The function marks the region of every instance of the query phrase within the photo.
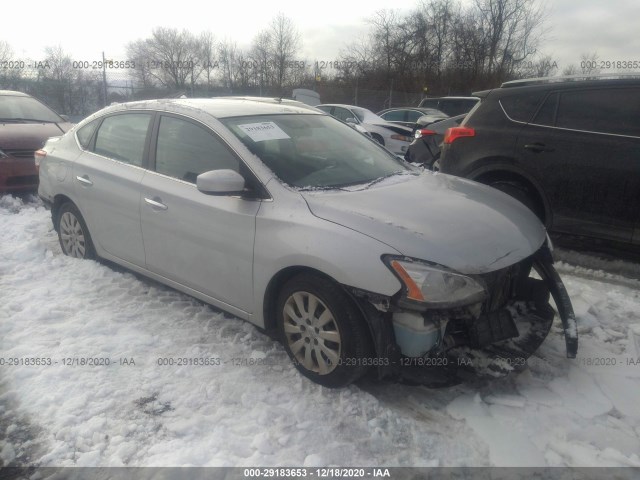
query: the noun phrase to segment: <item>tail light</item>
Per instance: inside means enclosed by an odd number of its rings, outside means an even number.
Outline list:
[[[475,129],[467,127],[452,127],[447,130],[444,137],[444,144],[449,144],[453,143],[456,139],[464,137],[475,137]]]
[[[391,134],[391,138],[397,140],[408,142],[412,142],[412,138],[408,136],[396,134],[392,135]]]
[[[34,152],[34,158],[36,169],[37,170],[39,171],[40,164],[42,160],[46,157],[47,153],[45,150],[39,149]]]
[[[434,131],[429,129],[417,129],[414,135],[416,139],[425,136],[430,136],[438,134]]]

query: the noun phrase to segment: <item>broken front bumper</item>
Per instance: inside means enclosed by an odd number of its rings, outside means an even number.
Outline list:
[[[481,313],[474,316],[460,311],[420,312],[406,311],[407,315],[423,317],[425,325],[446,325],[436,340],[433,329],[420,337],[397,328],[398,311],[392,300],[357,291],[351,292],[369,321],[376,352],[379,378],[398,378],[415,383],[437,386],[451,385],[477,375],[499,376],[526,366],[526,361],[542,344],[552,325],[555,313],[549,302],[549,296],[553,299],[562,322],[568,358],[576,358],[578,343],[576,321],[571,302],[563,283],[554,267],[551,253],[546,245],[520,265],[487,275],[486,283],[490,284],[491,297],[485,304]],[[423,338],[434,343],[424,355],[417,346]],[[541,280],[528,277],[531,269],[538,273]],[[524,279],[517,277],[519,269],[525,269]]]

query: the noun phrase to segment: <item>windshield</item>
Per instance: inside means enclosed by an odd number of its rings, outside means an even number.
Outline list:
[[[285,114],[227,118],[221,121],[286,184],[301,188],[335,188],[366,183],[398,173],[409,172],[410,168],[383,148],[352,128],[329,116],[322,115]]]
[[[0,121],[25,121],[55,123],[65,121],[54,112],[34,98],[29,97],[6,95],[0,95]]]

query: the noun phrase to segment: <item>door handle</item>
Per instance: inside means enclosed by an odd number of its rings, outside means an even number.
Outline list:
[[[76,179],[81,183],[88,186],[92,186],[93,184],[93,182],[89,179],[87,175],[82,175],[84,176],[76,176]]]
[[[168,208],[165,204],[161,203],[160,199],[158,197],[154,197],[154,199],[146,198],[145,196],[144,200],[147,204],[151,205],[154,208],[162,210],[167,210]]]
[[[524,148],[532,151],[537,153],[542,152],[552,152],[556,149],[549,147],[545,147],[547,146],[541,143],[535,143],[533,144],[526,144],[525,143]]]

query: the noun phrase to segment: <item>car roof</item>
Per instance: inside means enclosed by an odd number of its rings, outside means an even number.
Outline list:
[[[443,96],[439,97],[427,97],[422,100],[438,100],[442,99],[453,100],[478,100],[480,99],[476,96]]]
[[[551,77],[543,78],[525,79],[518,81],[509,82],[493,89],[476,92],[473,94],[481,97],[485,97],[492,92],[507,95],[525,91],[536,91],[580,89],[587,88],[611,86],[635,86],[640,85],[640,76],[635,76],[624,78],[611,78],[611,76],[603,75],[600,79],[596,76],[589,76],[579,75],[568,77]]]
[[[364,107],[354,106],[356,105],[338,104],[319,104],[321,105],[317,105],[316,108],[318,107],[325,106],[339,107],[348,108],[359,108],[364,109]]]
[[[216,118],[222,118],[242,116],[277,114],[310,114],[325,115],[325,113],[309,106],[293,100],[273,99],[259,97],[255,98],[249,97],[219,97],[214,98],[172,99],[161,99],[130,102],[118,104],[101,111],[102,114],[130,110],[162,110],[177,111],[184,109],[191,111],[200,111],[208,114]]]
[[[16,96],[31,97],[31,96],[25,93],[17,91],[4,90],[0,90],[0,96]]]
[[[382,110],[378,113],[384,113],[392,111],[403,110],[412,110],[422,112],[440,112],[440,111],[434,108],[430,107],[418,107],[409,106],[405,107],[395,107]]]

